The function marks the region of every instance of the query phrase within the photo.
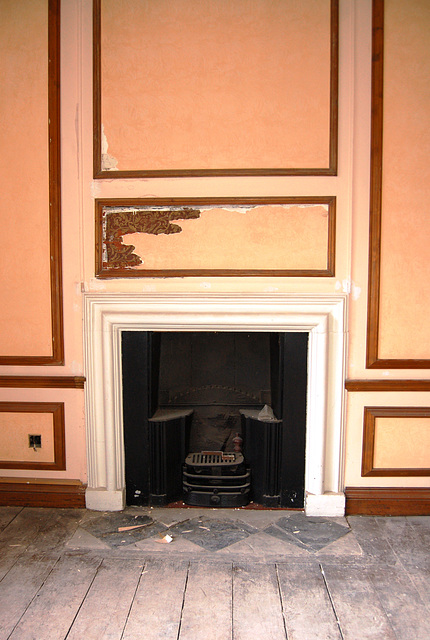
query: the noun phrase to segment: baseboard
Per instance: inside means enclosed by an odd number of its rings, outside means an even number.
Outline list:
[[[371,487],[348,487],[345,489],[346,503],[346,515],[368,515],[397,516],[430,515],[430,488],[397,488],[393,487],[389,488]]]
[[[86,486],[82,484],[79,480],[57,480],[4,477],[0,479],[0,506],[7,506],[50,507],[63,508],[85,508],[85,492]]]

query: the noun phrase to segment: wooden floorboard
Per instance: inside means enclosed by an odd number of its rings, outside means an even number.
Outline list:
[[[0,640],[6,640],[10,635],[50,573],[59,557],[36,554],[26,553],[21,555],[0,583]]]
[[[256,552],[252,545],[233,545],[230,553],[203,550],[177,535],[171,545],[109,547],[88,534],[87,546],[70,544],[83,521],[103,516],[76,509],[0,508],[0,640],[203,640],[381,640],[428,640],[430,612],[430,518],[349,518],[353,546],[334,542],[321,552],[306,552],[290,543],[270,557]],[[272,549],[269,534],[260,534],[266,541],[267,548]],[[268,526],[265,515],[260,528]]]
[[[279,564],[277,568],[288,640],[341,640],[339,629],[320,566],[316,564],[293,565]]]
[[[348,640],[396,640],[396,636],[390,623],[385,611],[380,602],[376,591],[371,582],[367,577],[364,569],[360,567],[346,567],[327,565],[323,569],[328,589],[340,627],[343,639]]]
[[[22,553],[24,553],[29,546],[36,538],[40,532],[46,525],[47,515],[40,509],[22,509],[16,516],[3,530],[0,534],[0,581],[11,568]]]
[[[123,640],[136,640],[141,637],[147,640],[177,640],[180,627],[184,597],[187,580],[189,563],[182,560],[156,558],[147,562],[141,577],[124,631]]]
[[[12,640],[58,640],[65,638],[96,574],[101,559],[76,556],[65,556],[58,561],[51,572],[9,637]]]
[[[144,565],[135,560],[117,559],[104,559],[91,586],[67,637],[67,640],[120,640],[127,621],[128,616]]]
[[[366,575],[375,590],[382,605],[398,638],[402,640],[415,640],[430,637],[430,630],[429,626],[430,612],[411,579],[400,564],[393,567],[387,566],[373,566],[366,569]]]
[[[44,525],[30,543],[28,549],[29,551],[38,552],[55,552],[63,548],[65,539],[66,541],[74,534],[80,523],[83,515],[83,511],[78,509],[56,509],[47,508],[39,510],[45,515],[46,520]]]
[[[233,640],[250,640],[251,634],[253,638],[258,638],[262,640],[285,640],[286,636],[283,618],[281,601],[275,565],[235,564],[233,568]]]
[[[209,638],[213,640],[231,640],[232,636],[232,564],[203,564],[191,563],[189,571],[180,628],[180,640],[196,640],[200,638]]]
[[[2,507],[0,510],[0,531],[2,531],[5,527],[9,525],[10,523],[23,508],[24,507]]]

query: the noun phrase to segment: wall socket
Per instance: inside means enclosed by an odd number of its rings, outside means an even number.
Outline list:
[[[34,449],[39,448],[41,448],[41,435],[30,435],[29,433],[29,447]]]

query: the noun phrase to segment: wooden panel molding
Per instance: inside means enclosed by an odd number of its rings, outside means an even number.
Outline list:
[[[96,275],[100,278],[128,277],[229,276],[256,276],[260,275],[290,277],[333,277],[335,272],[336,218],[336,199],[333,195],[283,198],[270,197],[264,198],[218,198],[96,199]],[[252,211],[258,207],[286,208],[286,215],[289,208],[308,206],[310,209],[319,205],[324,208],[322,220],[326,220],[322,238],[318,230],[318,238],[321,242],[321,268],[271,268],[227,268],[212,268],[208,259],[209,266],[205,268],[154,268],[146,267],[139,255],[133,253],[135,246],[123,242],[123,235],[134,233],[148,234],[152,237],[164,234],[178,234],[181,230],[180,221],[188,219],[199,218],[203,208],[236,209],[243,208],[245,217],[246,208]],[[204,239],[200,238],[195,242],[201,255]],[[216,250],[208,240],[207,252]],[[184,251],[181,256],[182,264],[186,264],[187,258]],[[263,239],[258,248],[261,254],[264,248]],[[246,246],[234,249],[246,253]],[[193,232],[192,228],[187,229],[188,236]],[[288,243],[283,250],[288,255]],[[256,250],[255,245],[249,250]],[[264,235],[264,227],[260,232]]]
[[[86,486],[78,480],[56,480],[25,478],[10,478],[4,477],[0,479],[0,506],[7,506],[40,507],[63,508],[85,508],[85,492]]]
[[[384,0],[373,0],[372,37],[372,70],[371,147],[370,190],[369,263],[366,367],[370,369],[430,369],[430,359],[412,359],[380,358],[379,353],[381,277],[381,228],[382,206],[383,154],[384,83]]]
[[[385,488],[375,487],[345,487],[346,505],[345,515],[384,516],[397,516],[430,515],[430,488],[403,488],[389,487]]]
[[[401,380],[388,379],[376,380],[355,380],[349,379],[345,381],[345,387],[347,391],[352,392],[384,391],[389,392],[411,392],[430,391],[430,380],[426,379],[414,380],[415,379]]]
[[[94,0],[93,5],[93,115],[94,129],[93,134],[94,146],[93,151],[94,165],[93,172],[95,178],[117,179],[147,177],[213,176],[250,176],[254,175],[273,176],[294,175],[298,176],[317,175],[337,176],[338,152],[338,49],[339,11],[338,0],[329,0],[330,19],[329,66],[328,72],[329,80],[329,102],[327,122],[328,130],[328,152],[327,165],[321,166],[288,167],[280,166],[259,166],[260,157],[255,158],[255,166],[235,168],[216,167],[212,168],[183,168],[179,167],[164,169],[159,169],[149,166],[131,170],[126,168],[121,170],[104,169],[102,161],[103,126],[102,117],[102,4],[102,0]],[[191,120],[193,114],[187,114]],[[281,63],[275,62],[274,67]],[[155,42],[157,34],[154,35]]]
[[[23,366],[42,365],[64,365],[63,293],[62,286],[61,212],[61,158],[60,133],[60,0],[48,0],[47,4],[48,18],[48,49],[46,53],[48,60],[48,105],[46,117],[48,121],[49,151],[48,155],[49,171],[49,202],[46,213],[49,218],[50,242],[50,254],[47,258],[50,262],[50,290],[51,314],[52,355],[35,356],[24,356],[0,355],[0,365],[19,365]]]
[[[364,407],[364,414],[363,438],[362,453],[362,469],[361,476],[366,477],[372,476],[397,477],[430,476],[430,468],[375,468],[374,463],[376,418],[391,418],[404,417],[405,419],[412,418],[430,418],[430,407]]]
[[[81,376],[9,376],[5,375],[0,377],[0,388],[66,388],[83,389],[85,384],[85,377]]]
[[[60,402],[56,403],[40,402],[0,402],[0,412],[9,413],[48,413],[52,414],[53,422],[54,460],[50,462],[14,461],[0,460],[0,468],[19,469],[57,470],[66,470],[65,426],[64,403]]]

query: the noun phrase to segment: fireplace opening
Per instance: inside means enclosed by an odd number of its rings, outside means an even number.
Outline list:
[[[163,505],[182,500],[189,505],[231,507],[244,506],[250,501],[267,507],[304,508],[307,368],[308,334],[304,332],[122,331],[123,412],[125,460],[126,502],[130,505]]]

